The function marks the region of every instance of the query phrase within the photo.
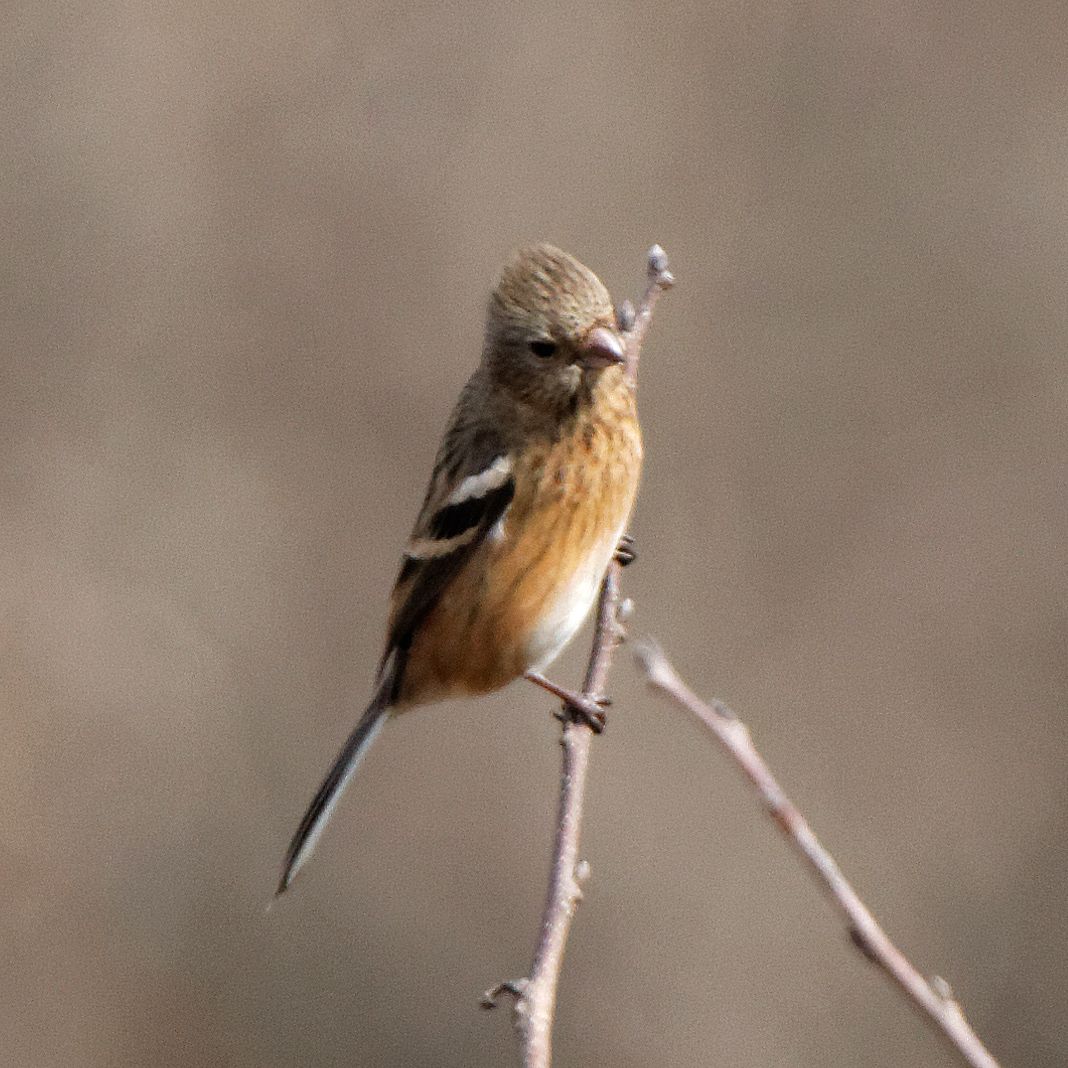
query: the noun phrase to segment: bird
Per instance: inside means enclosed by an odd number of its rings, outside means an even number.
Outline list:
[[[461,392],[444,432],[424,499],[406,547],[391,596],[385,641],[370,701],[310,802],[286,852],[276,897],[287,890],[312,853],[360,761],[389,718],[417,706],[497,690],[522,677],[564,698],[596,728],[598,705],[553,683],[543,674],[588,617],[608,567],[625,535],[638,489],[643,452],[633,381],[626,367],[625,339],[605,285],[589,268],[556,247],[543,243],[517,250],[503,268],[489,299],[480,362]]]

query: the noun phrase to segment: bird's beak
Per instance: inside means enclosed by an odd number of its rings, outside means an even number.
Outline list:
[[[623,364],[626,358],[622,342],[614,332],[605,327],[597,327],[589,333],[581,350],[581,361],[586,367],[601,368],[616,364]]]

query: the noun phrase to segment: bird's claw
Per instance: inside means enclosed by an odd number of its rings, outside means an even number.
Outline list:
[[[607,721],[604,707],[611,703],[609,699],[588,697],[575,694],[573,698],[566,699],[560,710],[553,713],[554,717],[562,723],[576,721],[584,723],[593,733],[598,734],[603,732]]]
[[[635,540],[632,535],[628,534],[622,535],[616,548],[614,557],[621,567],[625,567],[634,562],[637,558],[637,552]]]

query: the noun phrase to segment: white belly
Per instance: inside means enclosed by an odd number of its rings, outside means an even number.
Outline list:
[[[623,525],[589,553],[542,617],[540,622],[528,641],[527,656],[531,670],[540,672],[554,660],[581,627],[596,600],[605,572],[623,533]]]

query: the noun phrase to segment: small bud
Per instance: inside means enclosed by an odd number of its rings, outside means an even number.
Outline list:
[[[655,284],[662,289],[670,288],[674,283],[675,279],[669,269],[669,262],[666,254],[662,247],[657,244],[651,247],[647,255],[648,271]]]

